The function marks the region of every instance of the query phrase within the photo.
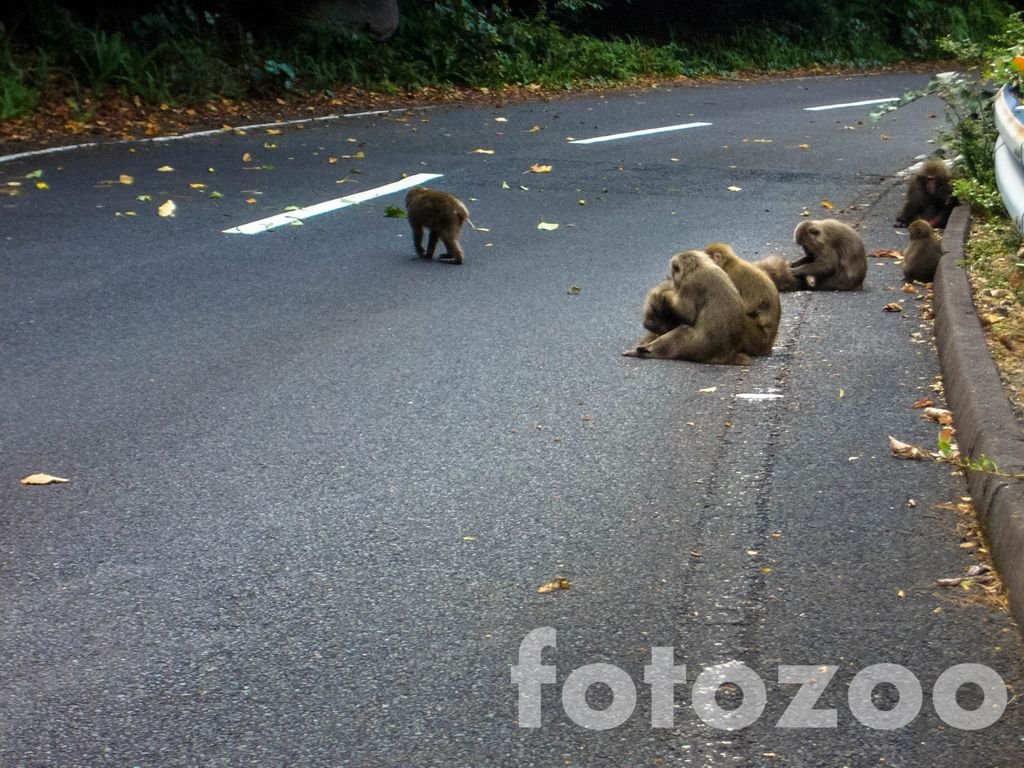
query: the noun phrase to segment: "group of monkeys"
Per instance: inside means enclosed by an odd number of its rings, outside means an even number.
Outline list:
[[[646,296],[642,320],[647,332],[624,356],[686,360],[704,363],[748,365],[752,356],[770,356],[781,320],[780,292],[800,290],[861,290],[867,271],[867,253],[861,236],[851,227],[835,219],[802,221],[794,230],[794,240],[804,254],[790,263],[780,256],[770,256],[754,263],[743,260],[725,243],[711,243],[701,250],[690,250],[671,257],[669,278],[657,284]],[[911,178],[896,226],[909,226],[910,241],[902,256],[905,281],[931,282],[942,254],[941,243],[934,229],[943,228],[955,204],[948,168],[941,160],[927,160]],[[421,258],[432,259],[439,239],[447,250],[440,258],[462,265],[464,257],[459,238],[463,224],[470,220],[468,209],[457,197],[445,192],[415,186],[406,195],[406,207],[417,253]],[[430,230],[427,248],[422,245],[424,230]]]

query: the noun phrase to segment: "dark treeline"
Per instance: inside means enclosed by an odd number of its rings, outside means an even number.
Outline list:
[[[942,57],[941,37],[982,42],[1004,28],[1013,7],[1002,0],[722,0],[698,3],[652,0],[399,0],[400,22],[385,41],[338,22],[315,0],[104,0],[88,4],[34,0],[0,4],[0,120],[27,113],[54,96],[83,97],[116,93],[152,103],[193,103],[214,97],[231,98],[330,90],[350,86],[389,91],[426,86],[538,84],[559,89],[645,77],[728,75],[743,71],[774,71],[822,65],[860,67]],[[383,11],[396,0],[376,0]]]

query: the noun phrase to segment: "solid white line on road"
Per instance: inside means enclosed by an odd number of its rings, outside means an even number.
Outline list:
[[[335,114],[277,122],[246,125],[199,131],[189,133],[141,139],[126,139],[107,142],[91,142],[27,151],[4,156],[0,156],[0,163],[8,162],[27,158],[61,153],[96,147],[105,144],[114,145],[131,144],[162,143],[218,135],[223,135],[257,129],[286,127],[320,122],[380,115],[396,112],[428,110],[434,107],[425,106],[361,112],[357,113]]]
[[[224,230],[224,234],[258,234],[282,226],[296,223],[302,220],[394,193],[433,179],[440,178],[442,174],[420,173],[379,187],[294,210]]]
[[[666,126],[657,128],[645,129],[629,132],[615,134],[584,139],[573,139],[568,143],[577,144],[590,144],[617,140],[649,135],[683,130],[692,128],[705,127],[713,124],[705,122],[694,122],[685,124]]]
[[[866,106],[894,101],[898,101],[900,97],[889,97],[877,99],[818,106],[804,108],[804,111],[821,111],[853,107]]]

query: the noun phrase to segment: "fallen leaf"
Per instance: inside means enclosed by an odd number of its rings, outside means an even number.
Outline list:
[[[407,214],[405,210],[399,207],[395,206],[387,206],[385,212],[385,216],[389,218],[407,218]]]
[[[160,205],[157,212],[160,217],[175,217],[176,213],[176,205],[173,200],[168,200],[161,205]]]
[[[535,125],[530,128],[527,132],[531,133],[535,133],[541,131],[541,127],[537,125]]]
[[[495,122],[507,123],[508,119],[505,117],[495,117]]]
[[[983,325],[990,326],[997,324],[1004,321],[1006,317],[997,313],[989,312],[983,312],[978,314]],[[36,186],[40,186],[41,182]]]
[[[156,170],[159,172],[171,172],[175,170],[174,168],[168,165],[165,165],[160,167]]]
[[[280,129],[273,128],[269,128],[265,131],[269,135],[280,135],[283,131]]]
[[[892,140],[890,136],[885,134],[881,134],[879,138],[883,141],[885,141]]]
[[[892,453],[895,457],[899,458],[915,460],[932,460],[932,456],[918,447],[898,440],[889,435],[889,446]]]
[[[717,391],[717,386],[713,386],[711,387],[703,388],[699,390],[699,392],[704,393],[712,393],[716,391]]]
[[[332,165],[337,163],[338,158],[333,156],[328,158],[328,164],[332,164]]]
[[[355,159],[365,159],[365,154],[363,151],[359,151],[352,156]]]
[[[50,188],[47,182],[43,181],[38,181],[35,185],[37,189],[43,190],[47,190]]]
[[[728,191],[735,192],[743,191],[742,190],[742,188],[732,185],[728,187],[727,186]]]
[[[148,194],[142,194],[138,195],[136,199],[141,202],[149,202],[152,200],[152,196]]]
[[[898,303],[895,302],[887,304],[883,307],[883,311],[888,312],[902,312],[903,307]]]
[[[192,189],[204,189],[208,186],[204,183],[190,183],[189,186]]]
[[[559,228],[559,223],[548,223],[543,221],[538,224],[537,229],[542,230],[549,231],[553,231]]]
[[[830,201],[826,200],[822,200],[821,203],[822,207],[826,208],[827,210],[831,210],[835,207],[834,206]]]
[[[938,423],[944,426],[950,426],[953,422],[953,413],[946,409],[931,407],[926,407],[923,412],[922,417]]]
[[[567,292],[570,295],[578,295],[582,290],[576,285],[572,285]]]
[[[26,174],[24,178],[29,179],[37,179],[42,177],[43,173],[42,169],[37,169]]]
[[[582,199],[581,199],[577,201],[580,206],[585,206],[586,204],[586,200]]]
[[[916,409],[926,408],[930,407],[934,405],[934,400],[926,397],[918,400],[913,403],[912,407]]]
[[[800,144],[796,146],[802,150],[808,150],[809,148],[809,144]]]
[[[897,596],[901,599],[905,598],[905,593],[902,589],[897,592]]]
[[[250,153],[247,152],[242,155],[242,162],[246,162],[247,163],[252,161],[252,157]]]
[[[916,293],[917,291],[914,285],[909,283],[905,283],[901,289],[902,292],[909,293]]]
[[[533,164],[530,167],[529,171],[535,173],[550,173],[552,170],[552,165]]]
[[[879,249],[870,254],[872,257],[881,258],[897,258],[895,259],[903,258],[901,252],[897,250],[885,249]]]
[[[463,540],[468,542],[472,542],[477,540],[477,536],[462,536]]]
[[[502,184],[502,189],[506,190],[511,188],[509,184],[505,181],[503,179]]]
[[[845,393],[844,389],[840,388],[838,393],[838,397],[840,398],[844,398],[845,397]]]
[[[119,183],[126,185],[130,185],[134,183],[134,179],[132,176],[125,174],[121,174],[119,177]]]
[[[487,149],[478,148],[473,150],[473,153],[476,154],[491,155],[495,154],[495,151]]]
[[[26,477],[21,480],[21,484],[32,485],[40,485],[60,483],[65,483],[69,482],[69,479],[57,477],[44,473],[36,473]]]
[[[219,199],[223,197],[223,194],[218,191],[212,191],[209,196],[210,199]]]
[[[537,593],[546,593],[561,590],[569,590],[571,585],[570,582],[566,577],[558,576],[537,589]]]

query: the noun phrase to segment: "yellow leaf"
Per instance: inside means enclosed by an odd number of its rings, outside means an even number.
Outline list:
[[[502,184],[502,189],[506,189],[506,190],[511,188],[509,184],[505,181],[503,179]]]
[[[902,306],[898,303],[895,302],[887,304],[883,307],[883,311],[888,312],[902,312]]]
[[[845,397],[845,393],[844,389],[840,388],[839,393],[839,398],[843,398]]]
[[[132,176],[125,174],[121,174],[119,177],[119,183],[126,185],[130,185],[134,183],[134,179]]]
[[[463,540],[468,542],[472,542],[477,540],[477,536],[462,536]]]
[[[559,229],[559,224],[555,223],[548,223],[543,221],[538,224],[537,229],[542,230],[549,231],[553,231]]]
[[[176,214],[176,205],[173,200],[168,200],[161,205],[160,205],[157,212],[160,217],[174,217]]]
[[[250,153],[247,152],[243,154],[242,158],[241,158],[243,162],[250,162],[252,161],[252,157]]]
[[[530,168],[530,172],[537,173],[550,173],[552,170],[552,165],[533,164]]]
[[[712,393],[716,391],[717,391],[717,386],[710,386],[712,387],[703,388],[699,390],[699,392],[706,393]]]
[[[539,593],[546,593],[561,590],[569,590],[571,585],[567,578],[560,576],[555,577],[555,578],[539,587],[537,591]]]
[[[821,203],[822,207],[827,208],[825,209],[831,210],[835,207],[834,206],[830,201],[826,200],[822,200]]]
[[[496,117],[494,122],[498,122],[505,123],[509,120],[505,117]]]
[[[21,484],[32,485],[41,485],[59,483],[65,483],[69,482],[69,479],[57,477],[44,473],[37,473],[27,476],[21,480]]]
[[[478,148],[473,150],[473,153],[476,154],[491,155],[495,154],[495,151],[487,149]]]
[[[258,201],[254,198],[249,198],[244,201],[248,204],[254,204]]]
[[[799,147],[797,148],[804,150],[808,150],[809,148],[809,144],[801,144],[797,146]]]
[[[351,156],[355,159],[365,159],[365,152],[361,151],[360,151]]]
[[[165,165],[160,167],[156,170],[159,172],[171,172],[175,170],[174,168],[168,165]]]
[[[192,189],[204,189],[208,186],[204,183],[190,183],[189,186]]]
[[[36,187],[41,190],[47,190],[50,188],[48,184],[44,181],[40,181],[36,183]]]
[[[730,185],[727,189],[732,192],[738,192],[743,190],[739,187],[734,185]]]
[[[527,132],[534,133],[541,131],[541,127],[537,125],[533,125]]]
[[[283,132],[282,131],[281,129],[269,128],[265,131],[269,135],[279,135]]]
[[[754,143],[773,143],[773,140],[771,139],[758,138],[753,140]]]
[[[905,593],[902,589],[897,592],[897,596],[901,599],[905,598]]]

